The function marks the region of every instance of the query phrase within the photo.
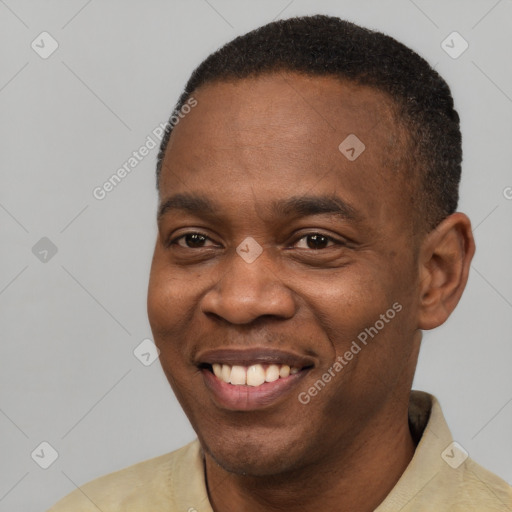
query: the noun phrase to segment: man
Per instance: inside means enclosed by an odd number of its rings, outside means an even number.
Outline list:
[[[179,101],[162,143],[157,169],[159,197],[158,234],[149,285],[148,314],[165,373],[199,440],[173,453],[140,463],[87,484],[57,504],[51,511],[275,511],[279,510],[424,511],[512,511],[512,488],[475,463],[451,437],[436,399],[426,393],[410,392],[423,330],[441,326],[456,307],[466,284],[474,247],[470,220],[456,211],[462,154],[459,121],[448,86],[422,58],[392,38],[332,17],[315,16],[275,22],[238,38],[208,57],[193,73]]]

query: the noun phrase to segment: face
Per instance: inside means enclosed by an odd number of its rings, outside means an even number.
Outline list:
[[[148,314],[163,370],[208,455],[228,471],[266,476],[299,469],[356,446],[357,440],[389,421],[409,394],[417,353],[417,307],[418,269],[409,200],[402,169],[404,138],[392,115],[391,101],[378,91],[324,77],[307,77],[291,73],[206,85],[193,93],[198,103],[175,127],[166,152],[161,178],[159,228],[149,285]],[[366,146],[356,159],[358,147],[338,148],[349,134],[355,134]]]

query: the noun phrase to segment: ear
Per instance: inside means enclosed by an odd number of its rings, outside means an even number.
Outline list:
[[[444,323],[458,303],[467,283],[470,266],[475,250],[475,244],[469,218],[461,213],[454,213],[446,218],[432,231],[425,238],[421,245],[419,257],[420,268],[419,273],[420,278],[419,287],[419,322],[418,327],[425,330],[432,329]]]

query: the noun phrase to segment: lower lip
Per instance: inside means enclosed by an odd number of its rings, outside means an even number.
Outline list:
[[[206,387],[212,392],[214,400],[219,407],[226,409],[236,411],[247,411],[268,408],[287,397],[307,372],[307,370],[303,370],[298,373],[284,378],[280,378],[273,382],[266,382],[259,386],[235,385],[229,384],[219,379],[209,370],[203,368],[202,373]]]

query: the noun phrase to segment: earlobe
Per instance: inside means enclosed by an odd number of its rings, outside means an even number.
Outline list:
[[[425,239],[420,250],[419,262],[420,266],[419,272],[420,280],[418,289],[419,310],[418,327],[425,330],[432,329],[444,323],[459,302],[467,282],[470,266],[475,250],[475,243],[472,233],[470,219],[463,213],[454,213],[442,221]]]

